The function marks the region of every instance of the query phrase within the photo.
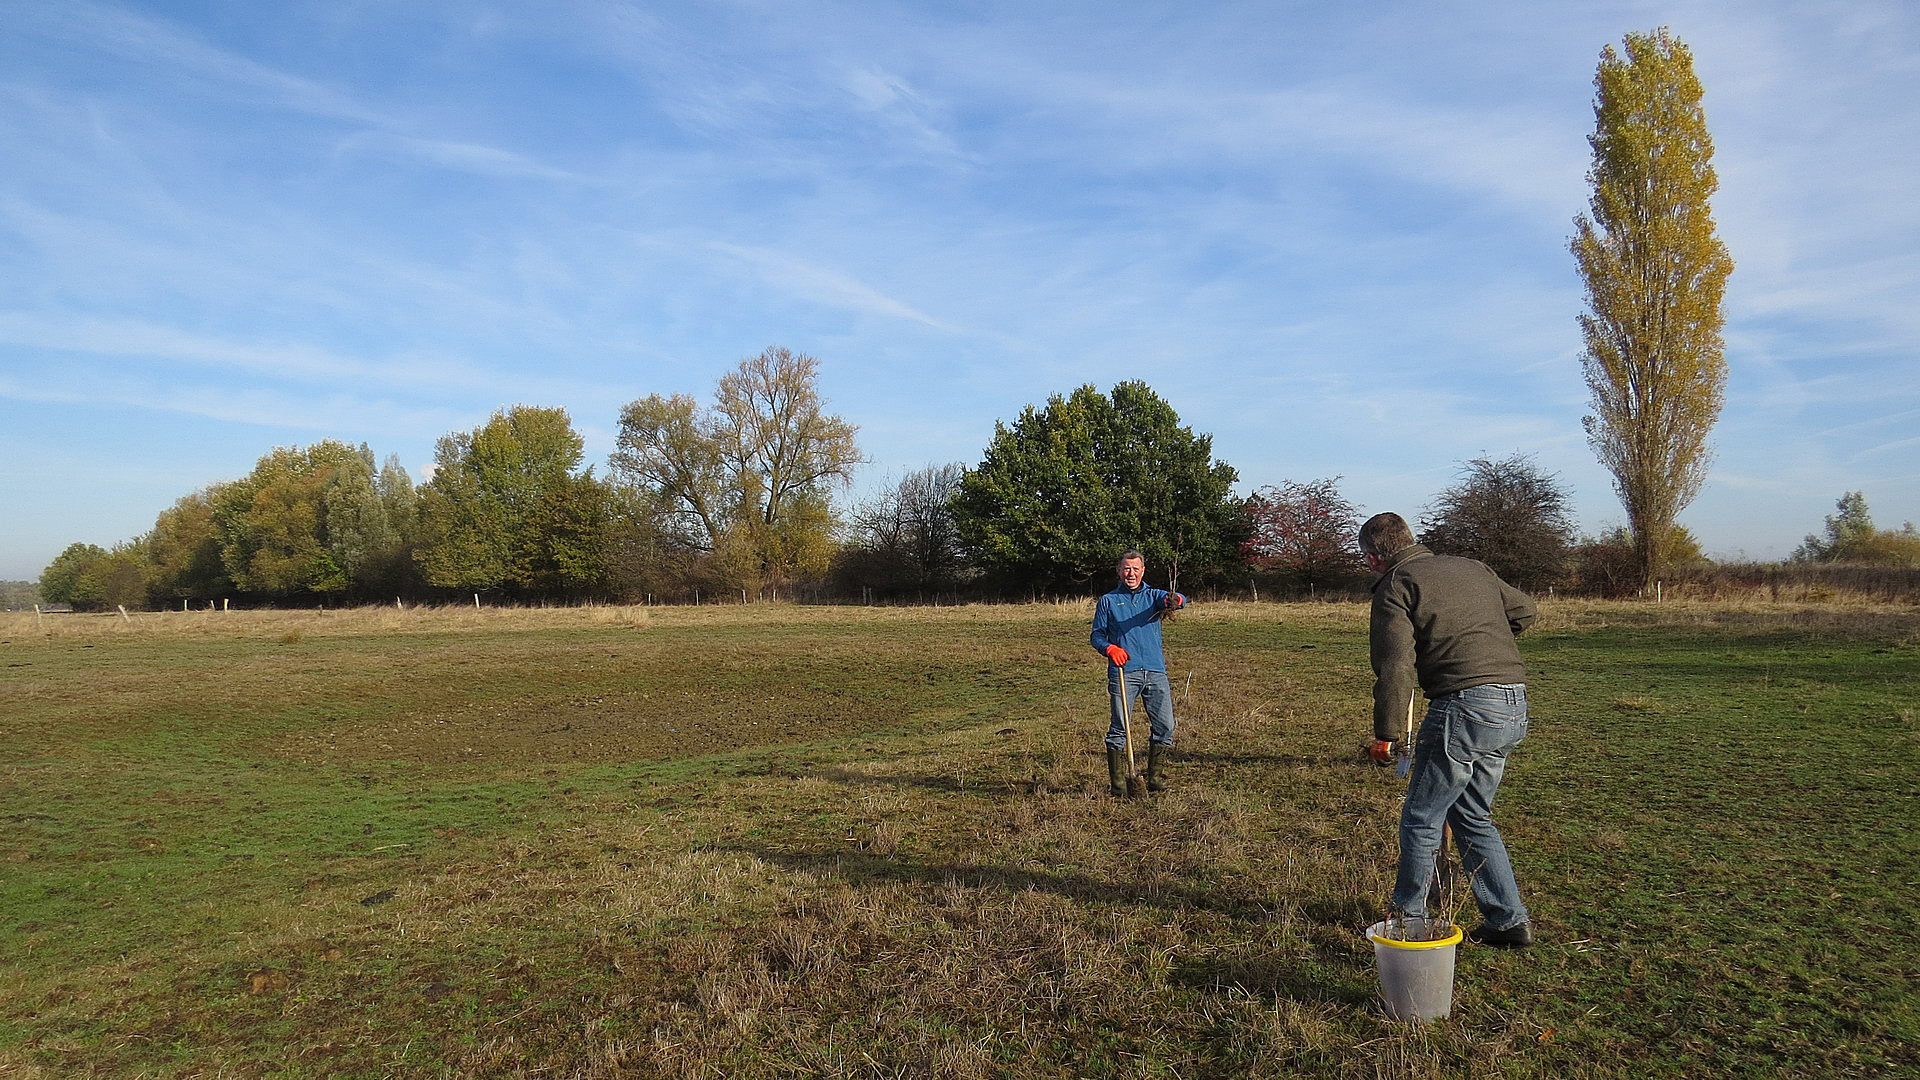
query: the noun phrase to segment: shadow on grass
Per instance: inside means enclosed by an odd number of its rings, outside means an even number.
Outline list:
[[[948,793],[1012,792],[1018,794],[1037,794],[1053,788],[1041,781],[1028,777],[1015,778],[985,770],[937,774],[898,774],[876,775],[838,766],[784,774],[791,776],[808,775],[817,779],[854,786],[909,787]],[[1176,749],[1167,763],[1171,779],[1177,784],[1181,767],[1256,767],[1266,769],[1306,768],[1315,770],[1368,764],[1362,755],[1339,755],[1240,754]],[[1144,749],[1136,749],[1136,766],[1144,772],[1147,754]],[[1105,784],[1104,763],[1094,779]],[[1101,757],[1104,751],[1093,751],[1090,756]]]
[[[1116,880],[1077,873],[1056,873],[979,864],[953,863],[921,864],[897,857],[855,850],[826,853],[783,851],[746,844],[719,845],[708,850],[749,855],[783,869],[837,877],[851,884],[890,883],[929,885],[961,884],[966,887],[1016,893],[1032,891],[1052,894],[1079,901],[1137,905],[1173,911],[1202,910],[1238,920],[1261,922],[1271,919],[1272,909],[1251,898],[1231,895],[1213,889]]]
[[[946,774],[907,774],[871,775],[840,767],[813,770],[809,775],[818,779],[853,786],[877,786],[911,788],[954,794],[1012,793],[1026,795],[1041,794],[1049,788],[1041,781],[1030,778],[1006,778],[989,771],[969,772],[964,775]]]
[[[784,851],[747,844],[716,845],[709,850],[748,855],[783,869],[839,878],[851,884],[898,883],[939,886],[956,883],[969,888],[1018,892],[1041,891],[1081,902],[1135,905],[1170,911],[1202,910],[1249,923],[1271,923],[1275,912],[1252,899],[1205,888],[1164,886],[1100,878],[1089,874],[1045,872],[967,863],[921,863],[860,851],[821,853]],[[1356,918],[1364,922],[1364,911],[1353,905],[1317,902],[1299,911],[1306,921],[1302,935],[1258,956],[1231,954],[1196,957],[1175,965],[1168,975],[1172,983],[1202,992],[1248,994],[1303,1003],[1365,1007],[1376,995],[1370,967],[1351,946]]]
[[[1363,756],[1354,754],[1337,755],[1325,754],[1312,755],[1260,753],[1235,753],[1208,751],[1189,751],[1176,749],[1171,764],[1217,765],[1229,767],[1250,766],[1292,768],[1300,767],[1317,769],[1349,765],[1364,761]]]
[[[1169,982],[1200,991],[1216,993],[1236,992],[1258,997],[1289,1000],[1304,1004],[1328,1004],[1363,1009],[1377,998],[1377,982],[1369,967],[1344,954],[1328,955],[1328,950],[1320,948],[1308,956],[1215,957],[1198,959],[1177,964],[1169,974]]]

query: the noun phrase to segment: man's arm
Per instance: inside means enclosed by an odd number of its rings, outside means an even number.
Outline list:
[[[1111,609],[1106,599],[1103,597],[1097,601],[1095,618],[1089,640],[1094,650],[1103,654],[1111,664],[1124,668],[1130,659],[1128,651],[1109,637],[1109,631],[1114,622]]]
[[[1501,580],[1500,584],[1502,597],[1511,633],[1517,636],[1530,626],[1537,616],[1537,606],[1530,596]]]
[[[1115,643],[1108,638],[1108,631],[1111,624],[1111,617],[1106,598],[1103,596],[1096,600],[1096,608],[1089,640],[1093,650],[1104,654],[1108,646]]]
[[[1147,586],[1145,592],[1148,598],[1150,607],[1155,613],[1156,618],[1162,613],[1183,608],[1187,602],[1184,595],[1170,591],[1162,590]]]
[[[1418,691],[1415,669],[1414,633],[1411,618],[1402,598],[1376,593],[1373,602],[1369,631],[1370,659],[1376,678],[1373,689],[1373,731],[1375,739],[1385,741],[1405,738],[1413,697]]]

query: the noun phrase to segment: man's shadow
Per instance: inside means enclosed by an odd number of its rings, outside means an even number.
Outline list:
[[[850,884],[895,883],[961,886],[1009,893],[1044,892],[1085,903],[1147,907],[1170,913],[1208,912],[1255,928],[1276,922],[1276,909],[1253,896],[1205,886],[1104,878],[1084,873],[1046,871],[968,862],[924,862],[859,849],[812,851],[783,850],[762,843],[717,844],[707,849],[747,855],[786,870],[839,879]],[[1369,960],[1353,943],[1372,915],[1357,902],[1315,901],[1300,909],[1292,924],[1304,923],[1301,935],[1289,945],[1252,952],[1230,949],[1190,954],[1175,963],[1171,977],[1176,983],[1201,991],[1245,993],[1304,1002],[1363,1006],[1375,996]]]

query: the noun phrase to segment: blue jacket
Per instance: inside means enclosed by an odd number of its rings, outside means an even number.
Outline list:
[[[1185,603],[1184,596],[1143,585],[1132,591],[1121,585],[1098,599],[1089,642],[1095,651],[1103,654],[1108,644],[1117,644],[1130,655],[1125,670],[1166,672],[1166,666],[1162,650],[1160,622],[1155,618],[1166,596],[1176,596],[1180,605]]]

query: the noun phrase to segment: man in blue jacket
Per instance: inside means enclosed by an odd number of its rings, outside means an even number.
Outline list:
[[[1172,746],[1175,726],[1168,675],[1162,649],[1160,621],[1164,614],[1186,605],[1182,595],[1145,586],[1145,559],[1138,550],[1128,550],[1116,565],[1120,584],[1098,600],[1089,644],[1109,660],[1110,725],[1105,738],[1112,795],[1126,797],[1126,714],[1122,695],[1139,695],[1151,722],[1147,780],[1149,791],[1163,791],[1165,751]]]

